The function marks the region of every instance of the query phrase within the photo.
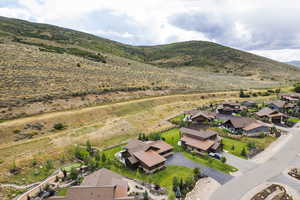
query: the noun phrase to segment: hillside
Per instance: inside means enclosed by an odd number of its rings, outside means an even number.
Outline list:
[[[87,106],[150,96],[157,96],[169,94],[198,91],[237,90],[241,88],[269,88],[287,84],[300,79],[300,69],[292,66],[210,42],[194,41],[155,46],[132,46],[123,44],[89,34],[50,25],[33,23],[21,20],[0,17],[0,78],[0,120],[8,119],[48,112],[70,109]]]

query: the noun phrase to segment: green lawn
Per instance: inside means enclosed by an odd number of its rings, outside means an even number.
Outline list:
[[[166,142],[174,147],[174,151],[178,152],[183,150],[182,149],[178,144],[179,139],[180,141],[180,137],[179,128],[175,128],[170,130],[169,130],[162,133],[161,132],[161,137],[164,138],[165,142]]]
[[[241,155],[241,152],[244,147],[247,151],[247,143],[245,142],[239,141],[237,140],[224,137],[222,139],[224,146],[223,145],[224,150],[226,150],[230,153],[237,156],[244,158],[246,158],[246,157]],[[234,149],[231,147],[234,146]]]
[[[185,114],[180,114],[182,115],[179,115],[169,120],[171,123],[179,125],[183,120],[185,116]]]
[[[115,154],[120,151],[122,150],[122,146],[121,145],[104,151],[102,152],[105,154],[106,158],[108,158],[112,160],[115,159]]]
[[[187,158],[194,161],[209,167],[212,168],[216,169],[225,173],[235,172],[239,170],[238,169],[232,166],[225,163],[222,163],[220,160],[214,159],[208,156],[203,156],[193,155],[187,152],[183,152],[183,155]]]
[[[61,188],[57,190],[55,195],[58,196],[65,196],[68,190],[68,188]]]
[[[72,168],[80,168],[81,166],[81,164],[79,163],[75,163],[73,164],[72,164],[68,166],[62,168],[62,170],[65,170],[66,172],[70,172]]]

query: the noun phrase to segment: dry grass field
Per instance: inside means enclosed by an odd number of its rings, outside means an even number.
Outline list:
[[[17,165],[23,168],[22,173],[26,174],[30,169],[30,164],[33,159],[44,161],[48,159],[56,160],[60,160],[62,155],[67,155],[69,148],[75,144],[83,144],[88,140],[99,147],[103,147],[122,142],[141,133],[147,133],[164,130],[173,126],[165,119],[188,109],[210,103],[215,103],[225,99],[238,100],[238,92],[221,92],[217,93],[209,93],[182,95],[174,95],[144,99],[87,108],[69,111],[44,114],[0,123],[1,136],[3,135],[0,146],[0,160],[2,160],[2,164],[0,164],[0,182],[16,182],[29,183],[27,179],[20,181],[19,176],[16,178],[7,171],[15,160]],[[22,132],[27,131],[26,127],[32,127],[33,124],[40,124],[44,125],[40,133],[31,138],[15,141],[15,135],[21,133],[15,133],[16,128]],[[60,123],[67,125],[66,130],[57,131],[53,131],[53,124]],[[264,99],[272,98],[272,96],[267,97],[258,97]]]

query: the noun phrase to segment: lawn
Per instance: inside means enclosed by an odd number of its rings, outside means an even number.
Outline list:
[[[183,155],[187,158],[194,161],[206,166],[216,169],[225,173],[229,173],[238,171],[238,169],[232,166],[225,163],[222,163],[220,160],[214,159],[208,156],[203,156],[193,155],[187,152],[183,152]]]
[[[179,125],[183,120],[185,116],[185,114],[180,114],[182,115],[179,115],[169,120],[171,123]]]
[[[76,163],[72,164],[62,168],[62,170],[65,170],[66,172],[70,172],[72,168],[80,168],[81,166],[81,164],[79,163]]]
[[[57,196],[65,196],[68,190],[68,188],[61,188],[57,190],[55,194]]]
[[[162,133],[161,132],[161,136],[164,140],[166,142],[174,147],[174,151],[178,152],[182,151],[182,149],[178,144],[179,139],[180,141],[180,137],[179,128],[173,128],[175,129],[171,129]]]
[[[226,150],[230,153],[239,157],[247,159],[246,158],[246,157],[241,155],[242,149],[245,148],[247,152],[247,143],[245,142],[239,141],[234,139],[223,137],[222,140],[224,147],[223,145],[224,150]],[[233,147],[234,145],[234,149]]]

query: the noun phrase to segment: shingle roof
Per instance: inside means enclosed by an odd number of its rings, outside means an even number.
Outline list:
[[[167,160],[162,156],[160,155],[156,152],[152,150],[147,150],[149,151],[143,151],[135,152],[134,155],[138,159],[149,167],[152,167],[161,163],[165,162]]]
[[[213,136],[217,135],[217,133],[213,131],[209,130],[204,130],[198,131],[193,129],[185,128],[181,128],[180,131],[182,134],[186,134],[194,136],[204,140],[205,139],[207,139]]]
[[[159,149],[159,150],[155,152],[160,153],[174,149],[173,148],[173,147],[167,143],[161,140],[157,140],[159,141],[155,141],[151,143],[150,142],[150,146],[153,146]]]
[[[215,144],[215,141],[211,140],[200,140],[192,138],[188,136],[184,135],[183,137],[182,135],[181,141],[183,141],[188,145],[198,149],[200,149],[204,151],[206,151]]]
[[[252,123],[256,122],[256,120],[251,118],[241,117],[234,117],[236,118],[232,118],[227,121],[230,121],[234,128],[243,128],[247,126]]]
[[[285,102],[281,100],[276,100],[278,101],[273,101],[267,102],[267,106],[268,105],[272,104],[280,108],[283,108],[285,104]]]
[[[256,115],[261,116],[259,117],[267,116],[273,113],[277,112],[277,111],[270,109],[272,108],[265,107],[260,110],[261,111],[256,112]]]
[[[216,113],[203,111],[198,111],[196,114],[192,115],[191,119],[194,119],[200,116],[202,116],[208,119],[212,119],[216,118]]]

